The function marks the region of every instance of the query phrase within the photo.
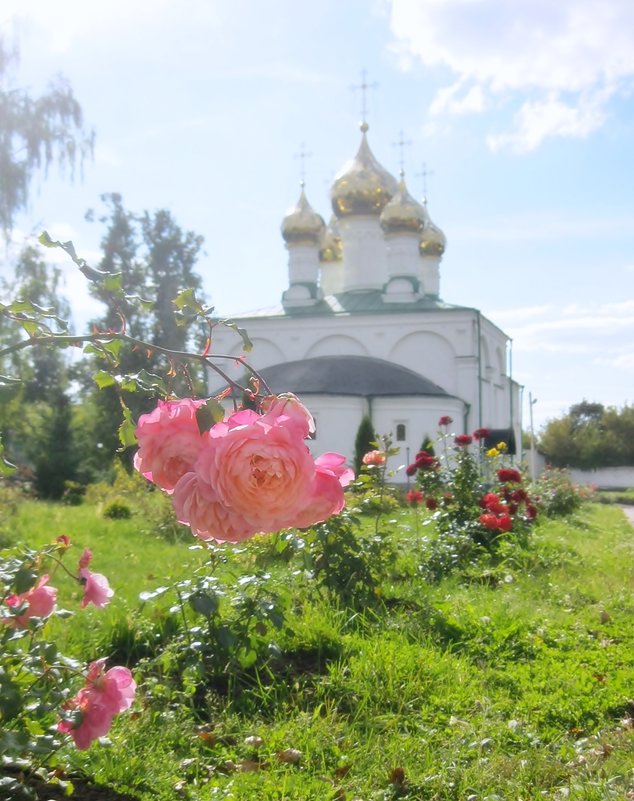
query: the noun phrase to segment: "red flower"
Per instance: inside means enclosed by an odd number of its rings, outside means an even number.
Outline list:
[[[426,451],[422,451],[416,454],[415,462],[406,468],[406,473],[408,476],[412,476],[420,469],[429,469],[437,466],[437,461],[435,457],[431,455]]]
[[[407,502],[414,506],[416,506],[423,501],[423,493],[418,490],[409,490],[406,494],[406,498]]]
[[[434,510],[437,508],[438,504],[438,500],[432,497],[430,497],[426,499],[425,504],[428,510]]]
[[[473,441],[473,436],[466,434],[461,434],[456,436],[454,442],[456,446],[466,446],[470,445]]]
[[[497,515],[491,512],[480,515],[479,520],[488,529],[508,532],[508,531],[512,530],[513,522],[511,517],[507,514]]]
[[[535,506],[531,504],[528,504],[526,508],[526,515],[527,519],[532,520],[536,517],[537,513],[537,510]]]
[[[498,517],[498,528],[502,531],[507,532],[511,530],[513,526],[513,522],[511,516],[507,514],[504,514]]]
[[[439,427],[447,426],[453,423],[453,418],[447,415],[443,416],[441,416],[438,422]]]
[[[500,482],[512,482],[519,483],[522,481],[522,477],[519,471],[515,469],[511,468],[502,468],[497,471],[497,477]]]
[[[486,428],[477,428],[473,433],[473,438],[478,441],[484,439],[490,435],[490,429]]]
[[[488,493],[480,499],[479,504],[480,506],[490,512],[497,514],[501,514],[506,512],[507,508],[498,495],[494,493]]]

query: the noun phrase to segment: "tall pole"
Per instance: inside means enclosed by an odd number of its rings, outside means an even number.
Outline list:
[[[530,464],[531,480],[534,485],[536,481],[536,455],[535,440],[533,416],[533,407],[537,400],[538,399],[533,399],[531,391],[529,394],[529,409],[530,431]]]

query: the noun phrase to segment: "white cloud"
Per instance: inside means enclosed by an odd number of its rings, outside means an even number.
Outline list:
[[[604,123],[607,116],[601,99],[580,97],[576,105],[561,101],[556,94],[552,93],[547,99],[542,101],[526,101],[514,117],[514,131],[486,137],[490,149],[494,152],[507,147],[518,153],[525,153],[535,150],[547,138],[552,136],[574,138],[585,138]]]
[[[447,68],[455,77],[451,84],[438,92],[430,110],[435,113],[461,113],[484,110],[491,105],[505,107],[518,101],[522,104],[515,116],[512,130],[489,136],[489,144],[492,149],[507,147],[518,152],[533,150],[550,136],[585,137],[602,125],[606,117],[606,104],[612,96],[631,87],[634,79],[634,4],[628,0],[550,0],[535,0],[514,3],[502,0],[392,0],[391,28],[404,69],[417,61],[430,68]]]

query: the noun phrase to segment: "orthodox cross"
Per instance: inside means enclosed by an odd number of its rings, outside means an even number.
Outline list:
[[[367,73],[365,69],[363,69],[361,75],[361,84],[350,86],[353,91],[360,89],[362,93],[361,113],[362,123],[366,123],[367,111],[367,90],[378,87],[377,81],[372,84],[367,83]]]
[[[421,172],[416,173],[416,177],[422,178],[422,185],[424,202],[426,203],[427,201],[428,188],[427,183],[427,178],[434,175],[434,171],[427,170],[426,162],[423,162]]]
[[[399,161],[401,178],[404,174],[404,165],[405,161],[404,154],[404,150],[405,146],[411,146],[413,142],[409,141],[405,141],[402,129],[399,133],[399,141],[392,143],[393,146],[399,148]]]
[[[294,158],[300,159],[300,184],[302,188],[305,186],[305,175],[306,159],[312,156],[312,153],[306,152],[305,147],[305,143],[302,142],[300,148],[300,153],[294,154]]]

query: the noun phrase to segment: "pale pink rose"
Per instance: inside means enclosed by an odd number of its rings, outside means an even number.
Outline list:
[[[90,603],[94,604],[96,607],[101,608],[108,604],[114,592],[109,585],[108,579],[103,574],[94,573],[87,568],[80,568],[79,572],[84,587],[84,591],[80,606],[84,608]]]
[[[111,726],[114,715],[129,708],[134,698],[136,685],[129,670],[123,667],[114,667],[104,672],[105,659],[91,663],[89,668],[85,686],[71,699],[65,703],[64,708],[77,714],[77,719],[72,721],[65,719],[60,721],[57,727],[58,731],[70,734],[78,748],[83,750],[89,747],[92,741],[107,734]]]
[[[362,461],[364,465],[371,466],[380,466],[384,464],[386,460],[386,456],[384,452],[379,450],[373,450],[364,454]]]
[[[79,560],[79,569],[87,568],[92,560],[93,556],[92,552],[89,548],[85,548]]]
[[[134,466],[139,472],[166,492],[171,493],[180,477],[192,469],[200,451],[202,442],[196,418],[196,411],[205,401],[186,398],[181,400],[161,401],[151,413],[140,416],[135,433],[139,443],[139,448],[134,458]]]
[[[315,431],[314,419],[308,410],[293,393],[286,393],[278,396],[270,396],[263,401],[262,408],[265,413],[263,419],[276,425],[290,426],[294,427],[299,437],[303,440]]]
[[[212,539],[218,542],[238,542],[253,536],[257,531],[250,522],[246,521],[240,514],[224,506],[218,499],[212,488],[200,479],[197,473],[191,471],[181,478],[174,489],[172,500],[178,521],[190,526],[194,535],[204,540]]]
[[[311,494],[315,467],[312,456],[299,434],[299,426],[277,417],[266,419],[266,415],[255,419],[251,423],[230,428],[218,437],[212,428],[194,469],[203,482],[213,488],[221,504],[236,513],[250,524],[253,533],[261,531],[271,532],[290,526],[295,516],[304,506]]]
[[[312,486],[311,496],[304,507],[296,516],[292,524],[295,528],[306,528],[327,519],[331,516],[342,511],[345,504],[343,487],[348,485],[354,478],[354,472],[349,468],[345,466],[345,459],[341,454],[330,452],[322,455],[315,460],[315,475]]]
[[[14,617],[5,618],[5,622],[14,627],[25,628],[28,624],[28,620],[33,617],[46,618],[52,613],[55,607],[57,596],[57,589],[51,586],[47,586],[49,579],[49,575],[41,575],[34,587],[23,593],[10,596],[4,602],[13,609],[21,607],[25,603],[29,604],[24,612]]]

